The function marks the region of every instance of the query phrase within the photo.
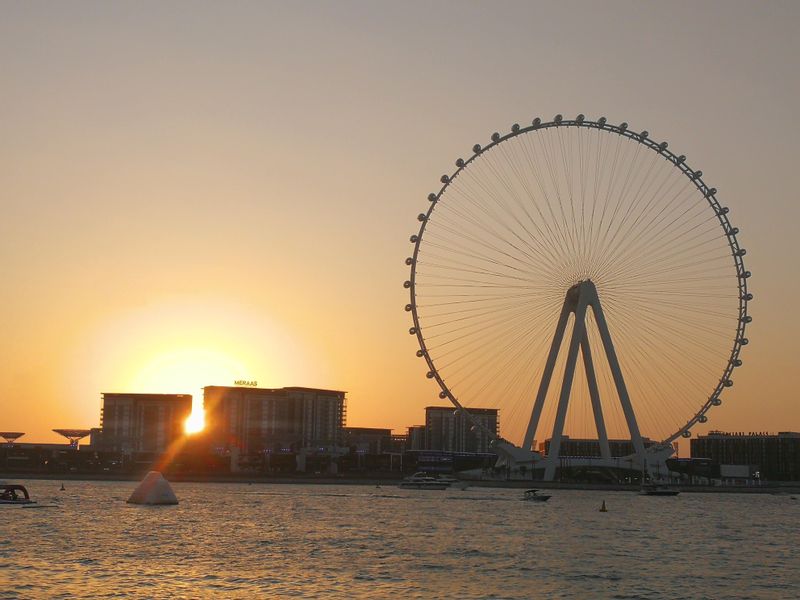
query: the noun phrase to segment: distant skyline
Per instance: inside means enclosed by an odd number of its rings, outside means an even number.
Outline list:
[[[796,223],[800,222],[796,159],[800,6],[793,2],[681,2],[665,4],[626,2],[449,2],[397,4],[344,1],[339,3],[4,3],[0,30],[0,275],[3,281],[0,320],[4,350],[0,364],[0,429],[27,432],[22,441],[60,441],[51,428],[97,426],[102,392],[188,393],[200,399],[203,385],[232,385],[236,379],[255,380],[263,387],[308,386],[348,391],[348,425],[402,428],[421,422],[425,406],[441,403],[418,358],[404,307],[408,236],[417,230],[416,216],[456,158],[518,121],[581,113],[646,130],[692,160],[731,211],[753,275],[750,338],[724,405],[692,432],[800,430],[793,351],[800,329],[789,304],[798,295]]]

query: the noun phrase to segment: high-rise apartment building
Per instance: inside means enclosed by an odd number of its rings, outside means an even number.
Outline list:
[[[102,397],[101,428],[97,441],[97,447],[104,450],[122,452],[163,452],[177,439],[184,435],[184,425],[192,411],[192,396],[187,394],[103,393]],[[92,446],[96,445],[93,435]]]
[[[243,387],[209,386],[204,388],[204,402],[207,436],[216,448],[237,449],[243,454],[260,452],[266,450],[278,451],[297,450],[305,448],[327,449],[343,445],[342,431],[345,420],[345,392],[332,390],[298,387],[288,387],[275,389]]]
[[[468,452],[485,453],[490,451],[491,432],[495,434],[499,433],[498,409],[482,408],[468,408],[469,416],[451,406],[447,407],[432,407],[426,407],[425,443],[428,450],[435,450],[455,452]],[[478,422],[477,427],[471,418]]]

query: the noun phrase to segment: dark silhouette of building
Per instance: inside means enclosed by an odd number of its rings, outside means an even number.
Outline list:
[[[392,438],[391,429],[360,427],[344,427],[343,431],[344,445],[349,448],[351,452],[374,455],[378,455],[391,452],[392,446]]]
[[[101,431],[98,436],[94,431],[91,444],[94,448],[96,438],[100,450],[129,453],[133,452],[162,453],[176,440],[182,437],[185,432],[184,425],[192,411],[192,396],[187,394],[102,393]]]
[[[426,425],[417,425],[415,426],[409,426],[407,434],[407,444],[406,449],[415,451],[420,450],[425,450],[427,446],[426,441]]]
[[[760,433],[732,433],[717,431],[712,431],[705,435],[692,439],[690,445],[692,458],[708,458],[718,465],[750,465],[757,466],[760,479],[779,481],[800,481],[800,432],[780,432],[776,434]]]
[[[408,433],[404,434],[392,434],[390,439],[391,443],[389,452],[397,454],[401,454],[408,449]]]
[[[565,435],[562,437],[559,455],[566,457],[601,457],[599,439],[594,439],[571,438]],[[609,439],[609,448],[612,457],[621,457],[630,455],[635,453],[635,449],[630,439]],[[549,452],[551,439],[547,439],[539,445],[539,451],[546,456]],[[643,437],[642,442],[646,448],[654,444],[654,442],[648,438]]]
[[[469,416],[460,410],[456,410],[452,407],[437,407],[431,406],[426,408],[426,449],[450,452],[460,452],[485,453],[490,451],[490,442],[499,430],[498,415],[498,409],[482,408],[468,408]]]
[[[245,387],[207,386],[204,390],[204,404],[206,424],[206,435],[215,448],[237,451],[241,454],[259,453],[265,451],[277,453],[312,448],[323,452],[343,444],[343,429],[346,415],[345,392],[332,390],[300,387],[289,387],[274,389]]]

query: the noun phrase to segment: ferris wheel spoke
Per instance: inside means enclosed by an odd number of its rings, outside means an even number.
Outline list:
[[[686,348],[677,347],[672,340],[667,340],[667,344],[656,347],[652,344],[648,345],[647,341],[649,337],[663,335],[645,323],[641,325],[633,332],[627,320],[621,320],[617,327],[630,350],[626,357],[636,364],[636,368],[630,370],[630,374],[635,377],[642,378],[646,381],[646,386],[640,389],[657,390],[668,384],[671,392],[675,394],[675,371],[670,369],[678,365],[675,359],[675,351],[679,357],[686,352]],[[695,384],[694,377],[683,367],[680,371],[681,381],[689,381]],[[654,360],[648,360],[644,357],[653,356]],[[682,397],[678,393],[678,398]]]
[[[538,326],[534,319],[530,317],[521,323],[518,323],[511,334],[504,336],[502,344],[491,353],[488,357],[484,354],[473,355],[467,359],[463,356],[459,356],[457,361],[451,361],[448,366],[448,376],[453,379],[454,389],[458,389],[460,384],[481,374],[473,368],[478,360],[482,360],[486,366],[491,367],[495,363],[504,359],[510,348],[514,348],[523,340],[531,340],[530,332]],[[496,373],[495,369],[488,368],[481,371],[485,373]]]
[[[509,177],[502,175],[500,169],[493,160],[487,159],[487,166],[498,180],[501,181],[508,192],[510,197],[514,200],[515,206],[525,214],[527,218],[527,222],[532,223],[540,235],[542,234],[541,229],[536,223],[527,210],[526,201],[533,201],[534,205],[538,207],[535,194],[530,189],[526,181],[522,178],[518,179],[522,187],[527,193],[527,197],[524,201],[519,194],[515,192],[511,183]],[[550,256],[553,258],[563,253],[564,245],[561,244],[565,241],[557,236],[552,234],[547,237],[550,244]],[[517,222],[525,231],[529,236],[532,233],[522,224],[521,219],[517,218]],[[551,231],[553,230],[545,220],[546,230]]]
[[[463,208],[458,208],[448,207],[451,215],[446,213],[442,214],[440,213],[437,218],[446,222],[453,223],[453,217],[462,219],[462,228],[464,223],[465,224],[477,230],[476,234],[490,235],[494,240],[498,240],[508,248],[506,252],[513,255],[515,253],[520,257],[520,261],[529,266],[536,264],[537,258],[535,249],[531,248],[524,249],[525,243],[520,243],[519,235],[515,232],[505,223],[488,213],[486,213],[495,223],[505,230],[505,235],[501,234],[492,227],[490,221],[482,220],[475,217],[464,212]],[[531,249],[535,254],[530,254]],[[509,236],[515,239],[512,241]],[[463,233],[462,236],[466,237]]]
[[[707,215],[707,211],[698,203],[686,202],[691,198],[687,192],[685,198],[674,204],[673,209],[683,208],[677,215],[665,213],[657,216],[643,228],[628,242],[631,248],[631,253],[639,252],[650,247],[656,246],[664,240],[670,241],[669,235],[674,235],[680,236],[690,232],[680,230],[685,224],[690,223],[700,215],[706,215],[701,221],[693,225],[691,230],[716,217]]]
[[[619,250],[620,246],[624,246],[634,234],[642,216],[647,213],[650,208],[663,187],[670,178],[669,174],[665,174],[650,200],[642,206],[639,199],[642,195],[641,185],[628,210],[626,211],[608,244],[606,255],[613,258]],[[651,163],[645,177],[650,177],[652,170],[656,165],[658,160],[655,154],[651,159]],[[650,191],[652,184],[656,181],[654,177],[644,192],[645,196],[650,195]],[[638,211],[633,209],[638,206]],[[636,217],[631,219],[635,213]]]
[[[617,265],[613,268],[609,267],[609,277],[613,278],[621,276],[627,278],[628,271],[635,269],[644,269],[662,262],[668,262],[688,254],[694,255],[700,252],[708,252],[712,250],[724,250],[726,259],[730,259],[730,249],[726,247],[727,241],[715,231],[710,228],[697,231],[698,227],[693,227],[693,235],[684,234],[678,237],[683,239],[672,239],[648,248],[648,258],[642,259],[643,250],[628,252],[626,256],[620,254],[615,257]]]
[[[475,237],[464,232],[458,232],[443,225],[439,227],[450,233],[455,240],[452,244],[451,251],[455,254],[468,254],[463,249],[463,244],[472,243],[479,247],[472,252],[484,251],[484,255],[476,254],[479,260],[502,266],[522,272],[537,271],[542,271],[551,276],[555,273],[549,266],[550,262],[523,260],[493,245],[484,242]],[[432,237],[440,242],[434,246],[439,249],[448,242],[448,238],[439,234]]]

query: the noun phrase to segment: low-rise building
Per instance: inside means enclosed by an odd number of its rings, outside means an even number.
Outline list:
[[[572,438],[565,435],[562,436],[559,451],[560,457],[601,457],[600,443],[598,439],[584,438]],[[609,439],[609,449],[612,457],[625,457],[636,453],[631,439]],[[539,451],[544,455],[548,455],[551,441],[551,439],[547,439],[539,445]],[[642,440],[645,447],[649,447],[655,443],[650,439],[643,436]]]
[[[486,408],[468,408],[468,415],[462,410],[457,410],[451,407],[428,406],[426,410],[426,449],[450,452],[460,452],[485,453],[490,451],[490,443],[494,436],[499,432],[498,409]]]
[[[415,451],[420,450],[426,450],[426,425],[416,425],[408,427],[407,438],[407,444],[406,449]]]
[[[712,431],[705,435],[701,435],[691,440],[690,445],[692,458],[707,458],[719,465],[750,465],[756,479],[779,481],[800,481],[800,432],[780,432],[776,434],[753,432],[748,433],[740,432],[733,433],[718,431]]]
[[[344,445],[349,448],[352,452],[363,454],[377,455],[391,452],[392,440],[391,429],[362,427],[344,427],[343,431]]]

